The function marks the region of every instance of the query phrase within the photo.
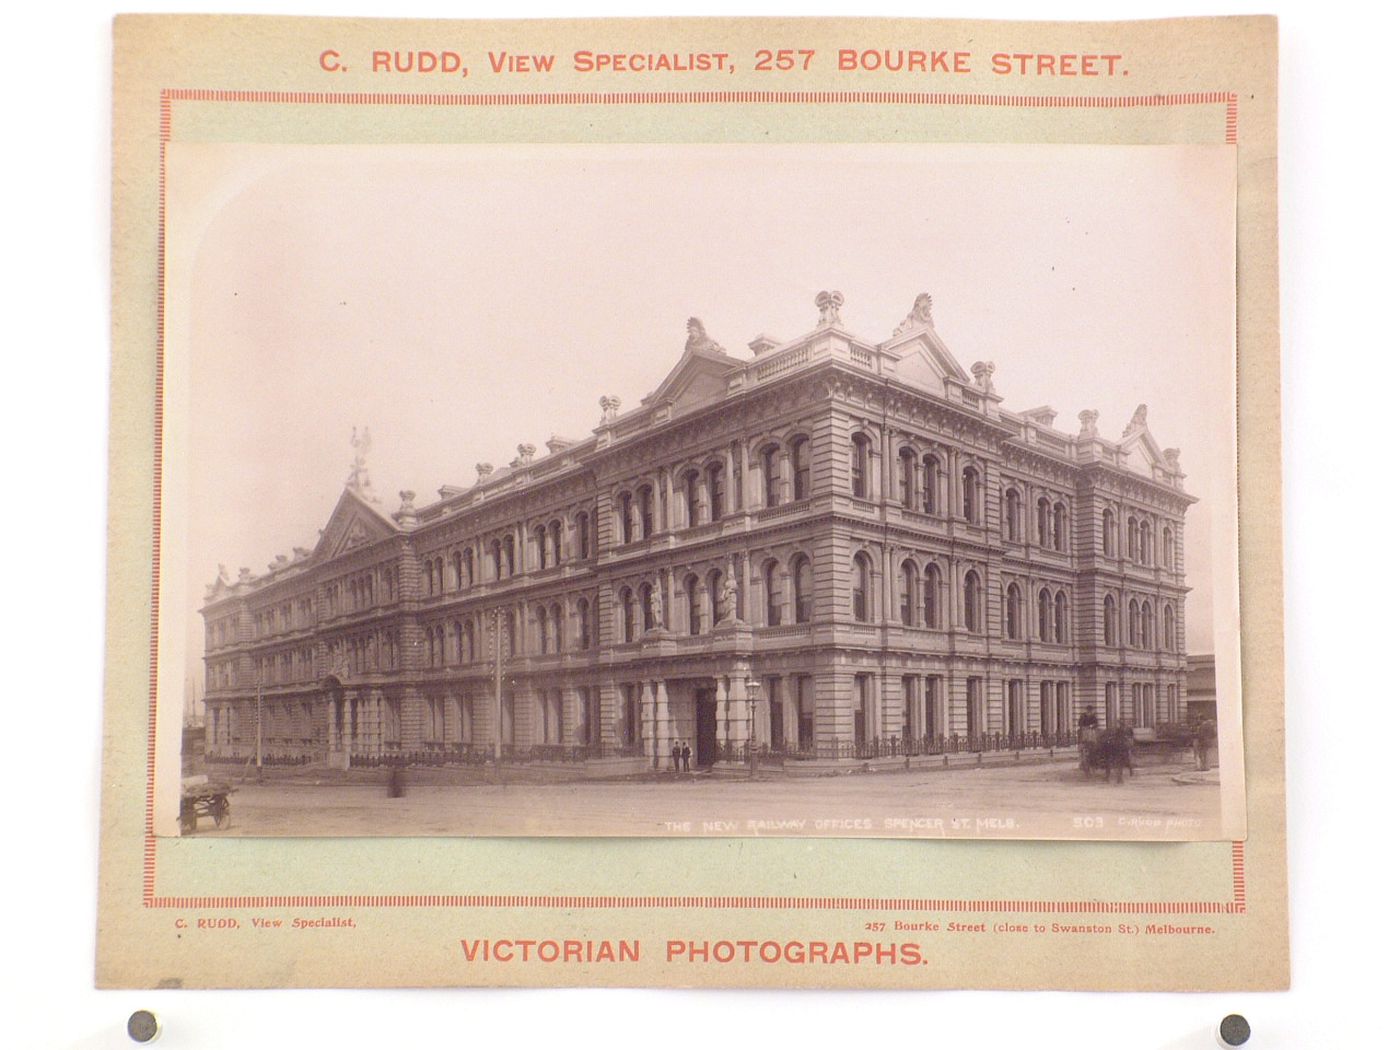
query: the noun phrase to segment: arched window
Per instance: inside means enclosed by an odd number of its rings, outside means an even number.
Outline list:
[[[553,603],[550,608],[550,625],[549,636],[550,650],[557,653],[563,651],[563,617],[562,608],[559,603]]]
[[[980,631],[982,621],[981,594],[980,577],[975,570],[967,573],[964,578],[963,587],[964,621],[965,625],[969,631]]]
[[[502,546],[500,540],[493,540],[491,545],[493,569],[495,578],[500,579],[504,578],[504,568]]]
[[[591,548],[590,520],[587,512],[580,512],[574,517],[575,530],[577,537],[577,550],[579,559],[589,559]]]
[[[852,496],[861,499],[869,499],[871,495],[870,488],[870,440],[863,434],[858,433],[852,436],[850,443],[850,467]]]
[[[550,565],[560,565],[563,561],[562,538],[562,524],[556,520],[550,523],[549,530],[550,552],[551,556]]]
[[[1127,556],[1130,561],[1136,562],[1140,561],[1139,546],[1139,535],[1138,521],[1135,516],[1130,515],[1127,520],[1127,533],[1128,547]]]
[[[546,566],[547,534],[545,525],[541,524],[532,529],[533,541],[535,553],[536,569],[542,569]]]
[[[724,576],[720,569],[713,569],[707,576],[707,587],[709,594],[711,625],[713,627],[720,624],[724,618],[723,598]]]
[[[1140,525],[1139,551],[1141,564],[1148,565],[1153,564],[1153,532],[1149,521],[1145,518]]]
[[[699,579],[692,574],[686,577],[683,584],[686,601],[687,627],[689,635],[697,635],[701,634],[702,612],[699,591]]]
[[[1152,650],[1157,648],[1156,621],[1154,608],[1150,601],[1144,601],[1142,605],[1142,648]]]
[[[1136,599],[1132,599],[1129,604],[1128,611],[1128,643],[1131,648],[1138,648],[1141,644],[1141,627],[1139,606]]]
[[[1049,642],[1053,637],[1053,604],[1051,595],[1048,589],[1042,589],[1037,596],[1037,635],[1040,641]]]
[[[423,564],[424,587],[427,594],[432,596],[433,592],[433,572],[431,559],[426,559]],[[259,633],[263,633],[263,619],[261,614],[259,614],[258,621]],[[335,594],[334,588],[331,594]],[[332,603],[334,607],[334,597]]]
[[[638,489],[636,497],[639,513],[641,538],[645,539],[651,536],[654,530],[654,494],[651,484],[645,484]]]
[[[1111,594],[1105,596],[1103,604],[1103,640],[1105,645],[1114,646],[1118,645],[1118,617],[1115,597]]]
[[[900,504],[906,508],[913,509],[915,505],[917,458],[913,449],[904,446],[899,452],[898,496]]]
[[[1174,569],[1175,556],[1174,533],[1170,527],[1165,527],[1163,531],[1162,550],[1162,560],[1164,567],[1170,570]]]
[[[654,590],[651,583],[645,582],[639,587],[639,599],[642,609],[642,621],[644,631],[650,631],[659,628],[653,607],[653,596]]]
[[[1004,494],[1003,506],[1004,534],[1007,539],[1012,542],[1019,542],[1023,536],[1022,502],[1019,490],[1015,488],[1008,488]]]
[[[1052,523],[1050,501],[1043,496],[1038,499],[1036,504],[1037,540],[1038,545],[1043,548],[1049,548],[1052,544]]]
[[[926,455],[922,462],[923,478],[922,509],[924,513],[931,515],[941,512],[942,502],[940,496],[942,485],[942,468],[939,459],[933,455]]]
[[[1054,627],[1055,641],[1060,644],[1066,644],[1068,640],[1068,600],[1065,592],[1061,591],[1055,595],[1054,610]]]
[[[459,621],[454,621],[453,627],[454,649],[453,654],[455,663],[463,663],[465,656],[465,641],[463,624]]]
[[[1058,501],[1054,506],[1052,516],[1053,547],[1057,551],[1064,552],[1068,551],[1068,534],[1067,509],[1064,503]]]
[[[1176,619],[1173,605],[1167,604],[1163,608],[1163,648],[1169,652],[1176,652]]]
[[[1024,615],[1023,600],[1019,586],[1013,582],[1008,586],[1006,594],[1005,627],[1005,637],[1013,640],[1021,638],[1021,627]]]
[[[549,639],[548,635],[549,619],[547,609],[541,605],[536,608],[535,614],[537,633],[537,651],[541,654],[549,653]]]
[[[917,600],[917,581],[918,577],[917,568],[913,561],[906,561],[901,565],[899,580],[899,605],[901,622],[906,626],[913,626],[915,622],[915,611]]]
[[[761,456],[762,473],[764,485],[764,502],[766,507],[775,507],[780,504],[782,489],[781,460],[780,452],[777,446],[769,446],[762,451]]]
[[[724,515],[725,468],[722,462],[714,462],[707,469],[707,483],[710,517],[711,521],[719,521]]]
[[[701,488],[699,471],[691,470],[686,473],[682,480],[686,509],[687,518],[686,523],[688,527],[694,528],[702,523],[701,512]]]
[[[473,622],[467,621],[464,626],[463,654],[462,658],[464,663],[473,663],[476,659],[475,629]]]
[[[941,573],[937,566],[931,563],[926,568],[924,572],[923,614],[925,626],[929,628],[937,628],[942,626],[941,605],[942,588]]]
[[[461,589],[463,582],[463,564],[461,551],[453,552],[452,561],[452,583],[453,589]]]
[[[623,587],[619,593],[618,599],[621,613],[622,627],[623,642],[631,642],[635,640],[635,628],[636,624],[632,593],[629,588]]]
[[[515,542],[513,536],[508,535],[503,539],[502,552],[507,577],[515,575]]]
[[[793,475],[793,500],[806,500],[810,495],[810,477],[811,465],[810,442],[806,436],[796,436],[790,441],[789,452]]]
[[[812,565],[810,559],[804,555],[798,555],[791,568],[794,610],[794,622],[799,623],[808,623],[812,621],[813,603],[813,588]]]
[[[851,592],[853,618],[859,622],[870,622],[873,612],[870,599],[871,566],[868,558],[862,551],[853,558]]]
[[[974,466],[966,466],[962,472],[963,488],[963,519],[971,524],[979,524],[981,516],[980,511],[982,501],[981,478],[979,471]]]
[[[591,611],[587,599],[579,599],[576,606],[578,625],[578,645],[581,650],[591,650],[593,643],[591,616]]]
[[[631,492],[623,492],[620,496],[619,505],[620,531],[623,545],[630,544],[633,540],[633,516],[632,512],[633,498]]]
[[[1116,516],[1112,510],[1106,508],[1102,515],[1102,550],[1104,555],[1108,557],[1116,557],[1117,547],[1117,525]]]
[[[769,626],[776,626],[782,623],[782,603],[781,582],[778,563],[770,560],[765,566],[763,575],[765,604],[765,623]]]

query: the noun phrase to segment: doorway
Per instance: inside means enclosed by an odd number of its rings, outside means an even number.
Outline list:
[[[715,762],[717,733],[717,706],[715,688],[702,688],[695,691],[696,731],[695,766],[699,769],[711,768]]]

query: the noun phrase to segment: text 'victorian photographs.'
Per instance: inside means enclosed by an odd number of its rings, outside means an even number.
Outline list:
[[[311,146],[175,142],[166,151],[165,394],[155,834],[213,836],[770,836],[1217,839],[1243,836],[1235,430],[1235,158],[1233,146]]]

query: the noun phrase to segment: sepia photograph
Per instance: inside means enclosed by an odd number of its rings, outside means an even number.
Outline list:
[[[176,142],[165,153],[155,834],[161,836],[711,836],[1219,840],[1245,835],[1240,673],[1235,338],[1235,149],[1226,145],[312,145]]]

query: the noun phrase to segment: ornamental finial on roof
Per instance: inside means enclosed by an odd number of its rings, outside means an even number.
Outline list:
[[[1129,423],[1125,428],[1123,432],[1124,437],[1128,436],[1134,429],[1146,426],[1147,418],[1147,405],[1144,403],[1139,405]]]
[[[690,317],[686,322],[687,338],[685,347],[686,351],[715,351],[721,353],[725,352],[721,346],[713,339],[709,337],[702,321],[695,317]]]
[[[894,330],[893,335],[898,336],[916,327],[933,327],[931,295],[925,291],[917,295],[911,310],[904,320]]]
[[[372,489],[367,468],[367,458],[372,446],[369,426],[362,429],[357,427],[352,429],[351,447],[355,452],[351,471],[345,486],[369,501],[377,501]]]
[[[1097,437],[1097,421],[1099,416],[1099,412],[1095,410],[1084,410],[1079,413],[1078,417],[1081,423],[1080,437]]]
[[[842,324],[838,309],[844,304],[844,297],[840,291],[820,291],[816,297],[815,302],[819,310],[819,326],[834,326]]]
[[[615,421],[621,406],[621,399],[615,396],[609,395],[605,395],[599,399],[599,404],[603,411],[602,423],[607,424]]]
[[[988,393],[994,393],[995,391],[991,378],[996,369],[995,363],[991,361],[978,361],[973,364],[971,370],[977,385]]]

